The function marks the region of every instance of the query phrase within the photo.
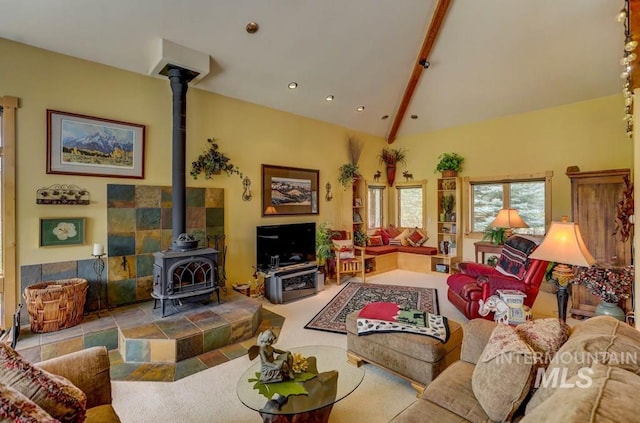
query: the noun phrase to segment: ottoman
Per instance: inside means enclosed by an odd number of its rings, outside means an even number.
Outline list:
[[[406,333],[378,333],[358,336],[356,322],[359,310],[349,314],[346,319],[347,335],[347,360],[358,367],[365,361],[391,372],[411,382],[412,385],[420,394],[429,383],[449,365],[459,360],[463,333],[463,329],[459,323],[448,320],[450,336],[447,342],[443,343],[429,336]]]

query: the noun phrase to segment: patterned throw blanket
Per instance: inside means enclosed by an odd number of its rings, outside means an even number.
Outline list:
[[[407,308],[394,303],[378,302],[374,302],[366,305],[359,313],[357,320],[357,327],[358,335],[365,335],[374,333],[393,332],[403,332],[424,335],[432,337],[446,344],[449,337],[449,331],[447,318],[443,316],[429,313],[419,310]]]

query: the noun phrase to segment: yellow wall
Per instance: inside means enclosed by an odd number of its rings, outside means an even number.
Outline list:
[[[427,215],[432,218],[428,230],[431,235],[436,233],[436,180],[438,176],[433,173],[439,155],[444,152],[456,152],[465,157],[462,176],[479,177],[552,171],[552,220],[560,220],[563,215],[571,216],[570,182],[565,173],[567,166],[578,165],[582,171],[633,167],[633,145],[624,132],[626,127],[623,121],[624,107],[621,94],[593,100],[457,127],[435,132],[399,138],[396,144],[407,149],[410,157],[407,161],[407,167],[417,179],[427,178]],[[475,260],[473,243],[479,239],[464,238],[464,259]],[[435,246],[435,234],[430,241]]]
[[[171,151],[171,94],[168,81],[124,71],[0,39],[0,95],[13,95],[22,99],[18,114],[18,266],[89,258],[92,242],[106,243],[106,184],[111,183],[171,185],[170,159]],[[217,176],[212,180],[186,178],[189,186],[212,186],[225,188],[226,221],[229,249],[227,261],[230,283],[241,282],[250,278],[255,257],[255,225],[308,221],[329,222],[332,227],[347,227],[351,217],[350,198],[337,181],[339,166],[348,161],[347,137],[352,134],[366,145],[358,164],[365,178],[370,179],[379,166],[377,155],[385,143],[381,138],[191,88],[187,96],[187,158],[190,162],[203,150],[207,137],[216,137],[223,152],[252,180],[253,201],[241,201],[242,185],[238,177]],[[553,220],[570,213],[570,185],[564,173],[567,166],[577,165],[583,170],[632,167],[632,143],[625,137],[622,98],[616,95],[550,109],[457,127],[421,135],[400,137],[393,146],[406,148],[409,154],[406,167],[416,180],[427,179],[427,212],[432,221],[428,228],[430,234],[435,234],[436,194],[434,170],[439,153],[455,151],[466,158],[463,175],[476,177],[553,170]],[[49,108],[147,125],[146,176],[143,180],[46,175],[46,132],[45,111]],[[320,216],[261,218],[260,167],[262,163],[320,169]],[[85,216],[88,221],[86,245],[78,247],[38,248],[38,226],[40,217]],[[47,206],[34,204],[36,190],[53,184],[76,184],[91,191],[91,206]],[[324,185],[329,180],[333,185],[334,201],[324,202]],[[473,240],[466,240],[464,247],[464,258],[473,259]],[[399,166],[397,180],[401,180],[404,167]]]
[[[171,185],[171,91],[167,80],[132,73],[0,39],[0,94],[19,96],[17,162],[18,266],[90,258],[92,242],[106,243],[106,187],[108,183],[158,185]],[[362,141],[373,151],[379,151],[385,143],[383,139],[336,126],[225,97],[190,87],[187,96],[187,159],[188,163],[204,150],[208,136],[217,138],[221,149],[252,181],[253,201],[242,201],[242,183],[238,176],[219,175],[210,180],[187,178],[187,185],[225,188],[225,224],[229,249],[227,259],[229,281],[235,283],[249,280],[255,260],[255,229],[257,225],[307,221],[328,222],[334,227],[344,227],[350,218],[342,201],[345,193],[337,182],[339,166],[348,161],[347,137],[351,135]],[[46,108],[147,125],[144,180],[46,174]],[[320,170],[319,216],[261,217],[261,164],[292,166]],[[87,217],[86,245],[77,247],[40,248],[38,227],[40,217]],[[89,190],[92,199],[89,206],[36,205],[36,190],[53,184],[74,184]],[[328,180],[333,184],[334,200],[329,202],[324,201],[324,186]]]

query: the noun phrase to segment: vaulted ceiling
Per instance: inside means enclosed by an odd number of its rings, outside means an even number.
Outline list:
[[[146,75],[154,65],[161,38],[209,55],[212,71],[194,87],[384,137],[395,131],[399,137],[621,93],[620,64],[624,39],[623,26],[614,19],[625,2],[612,0],[304,0],[0,0],[0,37]],[[419,65],[420,51],[429,41],[428,68]],[[251,21],[259,23],[259,31],[250,35],[244,28]],[[433,22],[440,24],[430,40],[424,38]],[[405,97],[405,116],[400,122],[396,117]],[[412,83],[415,89],[409,100],[405,94]],[[297,82],[297,89],[288,89],[289,82]],[[632,0],[632,7],[637,7],[640,0]]]

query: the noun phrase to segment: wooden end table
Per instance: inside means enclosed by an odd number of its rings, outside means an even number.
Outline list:
[[[500,256],[503,248],[503,244],[495,244],[491,242],[483,241],[479,241],[474,243],[475,249],[475,259],[477,263],[485,263],[485,253],[495,254]],[[478,254],[481,253],[481,260],[478,260]]]

